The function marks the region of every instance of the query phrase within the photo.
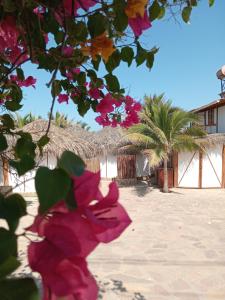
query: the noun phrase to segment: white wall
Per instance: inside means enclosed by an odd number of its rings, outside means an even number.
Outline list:
[[[182,152],[178,154],[178,186],[181,187],[191,187],[196,188],[198,187],[199,167],[199,154],[197,150],[194,156],[194,152]]]
[[[13,189],[14,192],[23,193],[34,193],[35,191],[35,183],[34,179],[36,171],[37,170],[33,170],[29,172],[28,172],[23,176],[19,177],[16,173],[11,167],[10,169],[9,180],[9,184],[12,185]],[[45,155],[43,159],[37,163],[40,166],[47,166],[51,169],[55,168],[57,163],[57,158],[52,155]]]
[[[222,150],[223,146],[222,145],[218,145],[209,148],[205,151],[207,152],[203,154],[202,175],[202,187],[221,187],[222,175]]]
[[[110,155],[107,155],[107,178],[113,178],[117,177],[118,174],[117,169],[117,156],[112,155],[108,154]]]
[[[142,154],[137,154],[136,157],[136,176],[139,177],[146,176],[150,175],[150,169],[149,165],[148,158]]]
[[[101,158],[100,156],[100,170],[101,178],[107,178],[107,172],[106,174],[107,169],[106,162],[107,162],[107,158],[106,156],[102,156]]]
[[[218,132],[221,133],[225,133],[225,106],[221,106],[223,107],[219,107],[218,110]]]
[[[117,177],[118,174],[117,169],[117,156],[109,154],[105,155],[107,156],[100,157],[100,168],[101,178],[109,178],[109,179]]]

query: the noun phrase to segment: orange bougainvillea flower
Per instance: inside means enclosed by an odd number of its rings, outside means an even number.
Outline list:
[[[113,45],[113,40],[107,37],[105,32],[95,38],[88,41],[84,45],[83,44],[81,49],[84,55],[87,56],[91,56],[94,61],[97,57],[97,55],[99,55],[103,58],[105,62],[107,62],[109,58],[115,50],[114,43]]]
[[[148,0],[128,0],[127,6],[125,10],[126,14],[128,17],[129,18],[134,18],[138,15],[144,18],[145,8],[148,2]]]

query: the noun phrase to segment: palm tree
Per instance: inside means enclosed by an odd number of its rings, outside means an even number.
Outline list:
[[[87,131],[90,131],[91,127],[85,122],[80,121],[76,122],[77,126],[78,124],[79,126]]]
[[[154,95],[153,97],[145,97],[145,102],[140,117],[140,123],[130,128],[128,136],[134,143],[136,147],[148,154],[149,162],[152,166],[156,166],[163,162],[164,174],[164,181],[163,192],[169,192],[168,185],[168,160],[173,151],[180,151],[187,150],[191,151],[199,147],[196,137],[201,137],[206,134],[198,125],[198,117],[194,114],[172,106],[171,101],[165,101],[162,95],[158,96]]]
[[[18,128],[22,128],[26,125],[38,119],[41,119],[41,116],[36,116],[31,113],[29,113],[24,116],[22,116],[16,112],[13,116],[13,118],[15,123],[15,127]]]
[[[61,113],[57,111],[52,117],[53,118],[51,118],[55,125],[62,128],[66,128],[72,125],[73,123],[73,121],[68,119],[68,116],[65,114]]]

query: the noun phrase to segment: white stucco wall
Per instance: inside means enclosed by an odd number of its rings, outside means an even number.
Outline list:
[[[194,152],[182,152],[178,154],[178,186],[181,187],[191,187],[196,188],[198,187],[199,167],[199,155],[198,151],[197,151],[194,156]]]
[[[202,186],[203,188],[210,187],[221,187],[222,175],[222,150],[223,146],[221,145],[216,145],[218,146],[214,146],[207,149],[203,156],[202,171]]]
[[[34,193],[35,191],[35,184],[34,179],[36,171],[34,170],[30,171],[32,172],[28,172],[23,176],[19,177],[13,169],[10,169],[9,180],[9,184],[12,185],[13,189],[14,192],[29,193]],[[47,166],[51,169],[55,168],[57,163],[57,158],[51,155],[48,155],[48,159],[46,155],[39,163],[38,161],[39,166]]]
[[[107,169],[106,164],[107,158],[106,156],[102,156],[101,158],[100,156],[100,170],[101,178],[107,178]]]
[[[107,178],[109,179],[117,177],[118,172],[117,171],[117,157],[114,155],[108,154],[105,156],[100,157],[100,170],[101,178]]]
[[[225,106],[221,106],[223,107],[219,107],[218,110],[218,132],[221,133],[225,133]]]

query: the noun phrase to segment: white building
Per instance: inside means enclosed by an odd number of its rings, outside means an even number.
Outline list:
[[[189,152],[182,152],[174,155],[174,161],[173,165],[174,169],[174,185],[177,187],[200,188],[225,188],[225,65],[217,72],[217,76],[221,81],[221,91],[220,96],[221,98],[206,105],[200,107],[193,110],[200,118],[201,123],[200,125],[205,129],[208,134],[206,137],[201,140],[203,148],[203,151]]]

